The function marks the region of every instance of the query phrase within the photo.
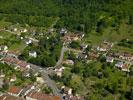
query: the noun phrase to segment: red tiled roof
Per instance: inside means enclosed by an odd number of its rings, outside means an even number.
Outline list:
[[[122,68],[123,69],[127,69],[128,71],[129,67],[129,64],[124,64]]]
[[[17,51],[8,51],[8,53],[16,55],[20,52],[16,50]]]
[[[9,88],[8,93],[11,93],[16,94],[20,93],[20,92],[22,89],[15,86],[11,86],[13,87]]]
[[[0,95],[0,100],[4,100],[5,96],[3,94],[1,97]]]
[[[41,93],[37,92],[31,92],[27,94],[27,97],[33,98],[39,100],[61,100],[60,97],[56,96],[53,96]]]
[[[26,64],[28,63],[24,62],[21,61],[18,65],[22,67],[26,67],[28,65]]]
[[[19,97],[15,97],[7,94],[3,94],[5,95],[0,96],[0,100],[25,100]]]
[[[21,67],[26,67],[28,64],[24,61],[18,60],[20,59],[10,58],[5,58],[2,60],[8,63],[13,63],[19,65]]]

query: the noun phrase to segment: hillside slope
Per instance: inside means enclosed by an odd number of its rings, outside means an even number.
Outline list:
[[[128,23],[132,24],[133,22],[133,12],[132,14],[133,8],[133,4],[132,0],[0,0],[0,19],[3,19],[10,22],[16,23],[18,22],[22,24],[27,23],[30,25],[37,26],[45,26],[46,20],[47,22],[47,17],[60,17],[60,19],[56,27],[67,27],[72,30],[79,30],[83,31],[88,32],[94,28],[98,28],[95,30],[99,31],[104,27],[109,26],[107,25],[117,26],[117,24],[119,24],[121,20],[125,18],[128,19]],[[33,17],[31,21],[31,16],[34,16],[34,19]],[[45,19],[45,21],[43,21],[41,20]]]

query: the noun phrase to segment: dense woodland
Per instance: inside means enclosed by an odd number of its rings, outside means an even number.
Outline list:
[[[87,32],[90,32],[90,30],[94,29],[98,32],[100,32],[101,31],[103,27],[114,26],[112,27],[118,26],[121,21],[121,19],[127,19],[127,23],[132,24],[133,22],[133,14],[132,12],[133,6],[132,0],[0,0],[0,19],[2,19],[10,22],[17,23],[25,24],[26,23],[32,26],[40,26],[49,27],[50,22],[54,20],[54,18],[59,17],[60,19],[55,27],[66,27],[72,30],[79,30]]]

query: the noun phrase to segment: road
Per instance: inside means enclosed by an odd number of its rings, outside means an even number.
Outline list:
[[[33,65],[35,64],[28,63],[31,67],[33,69],[37,72],[40,72],[42,76],[42,77],[45,81],[48,86],[53,90],[53,94],[57,96],[61,96],[59,97],[62,98],[62,95],[57,87],[55,82],[49,78],[48,73],[46,69],[41,67],[42,66]],[[10,56],[7,54],[8,55],[3,55],[3,57],[12,57]],[[17,59],[17,58],[16,57],[16,59]]]
[[[61,65],[62,62],[64,57],[64,53],[67,51],[71,51],[79,53],[82,53],[82,51],[69,48],[63,46],[61,50],[60,56],[58,61],[54,67],[56,67],[60,65]]]
[[[64,57],[64,54],[68,49],[63,46],[61,50],[60,56],[58,61],[54,67],[55,67],[59,66],[62,62]]]
[[[59,89],[57,87],[55,82],[50,79],[46,70],[46,69],[43,68],[39,66],[29,63],[29,64],[33,70],[34,69],[36,71],[41,73],[42,77],[50,88],[53,90],[54,95],[56,95],[62,97],[62,95],[60,93]]]

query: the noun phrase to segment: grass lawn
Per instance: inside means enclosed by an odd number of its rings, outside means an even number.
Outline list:
[[[26,46],[26,44],[24,44],[21,40],[19,43],[19,41],[14,34],[8,33],[10,32],[0,31],[0,35],[1,37],[0,41],[0,45],[5,44],[9,47],[9,50],[19,52],[19,53],[23,51]],[[15,43],[15,41],[16,41],[16,42]]]
[[[16,43],[12,44],[9,48],[9,50],[14,51],[21,52],[25,49],[26,45],[26,43],[25,45],[22,41],[21,43]]]
[[[10,38],[11,40],[10,36],[11,38],[12,34],[8,32],[2,31],[0,31],[0,45],[5,44]]]
[[[5,20],[0,20],[0,29],[2,29],[11,25],[13,23],[7,22],[3,21]]]
[[[3,39],[11,38],[9,37],[12,36],[12,34],[8,32],[4,31],[0,31],[0,36],[4,38]]]
[[[125,52],[125,51],[129,53],[133,53],[133,49],[132,49],[125,47],[115,45],[112,49],[114,51],[116,51]]]
[[[103,30],[103,32],[101,36],[100,33],[95,33],[97,32],[92,31],[92,33],[88,35],[85,39],[86,42],[90,42],[95,45],[101,44],[100,43],[104,40],[106,40],[112,42],[116,42],[121,40],[124,39],[128,38],[129,39],[133,39],[133,33],[132,35],[133,31],[133,27],[128,25],[124,23],[123,22],[120,26],[118,31],[117,31],[111,27],[109,27]]]

